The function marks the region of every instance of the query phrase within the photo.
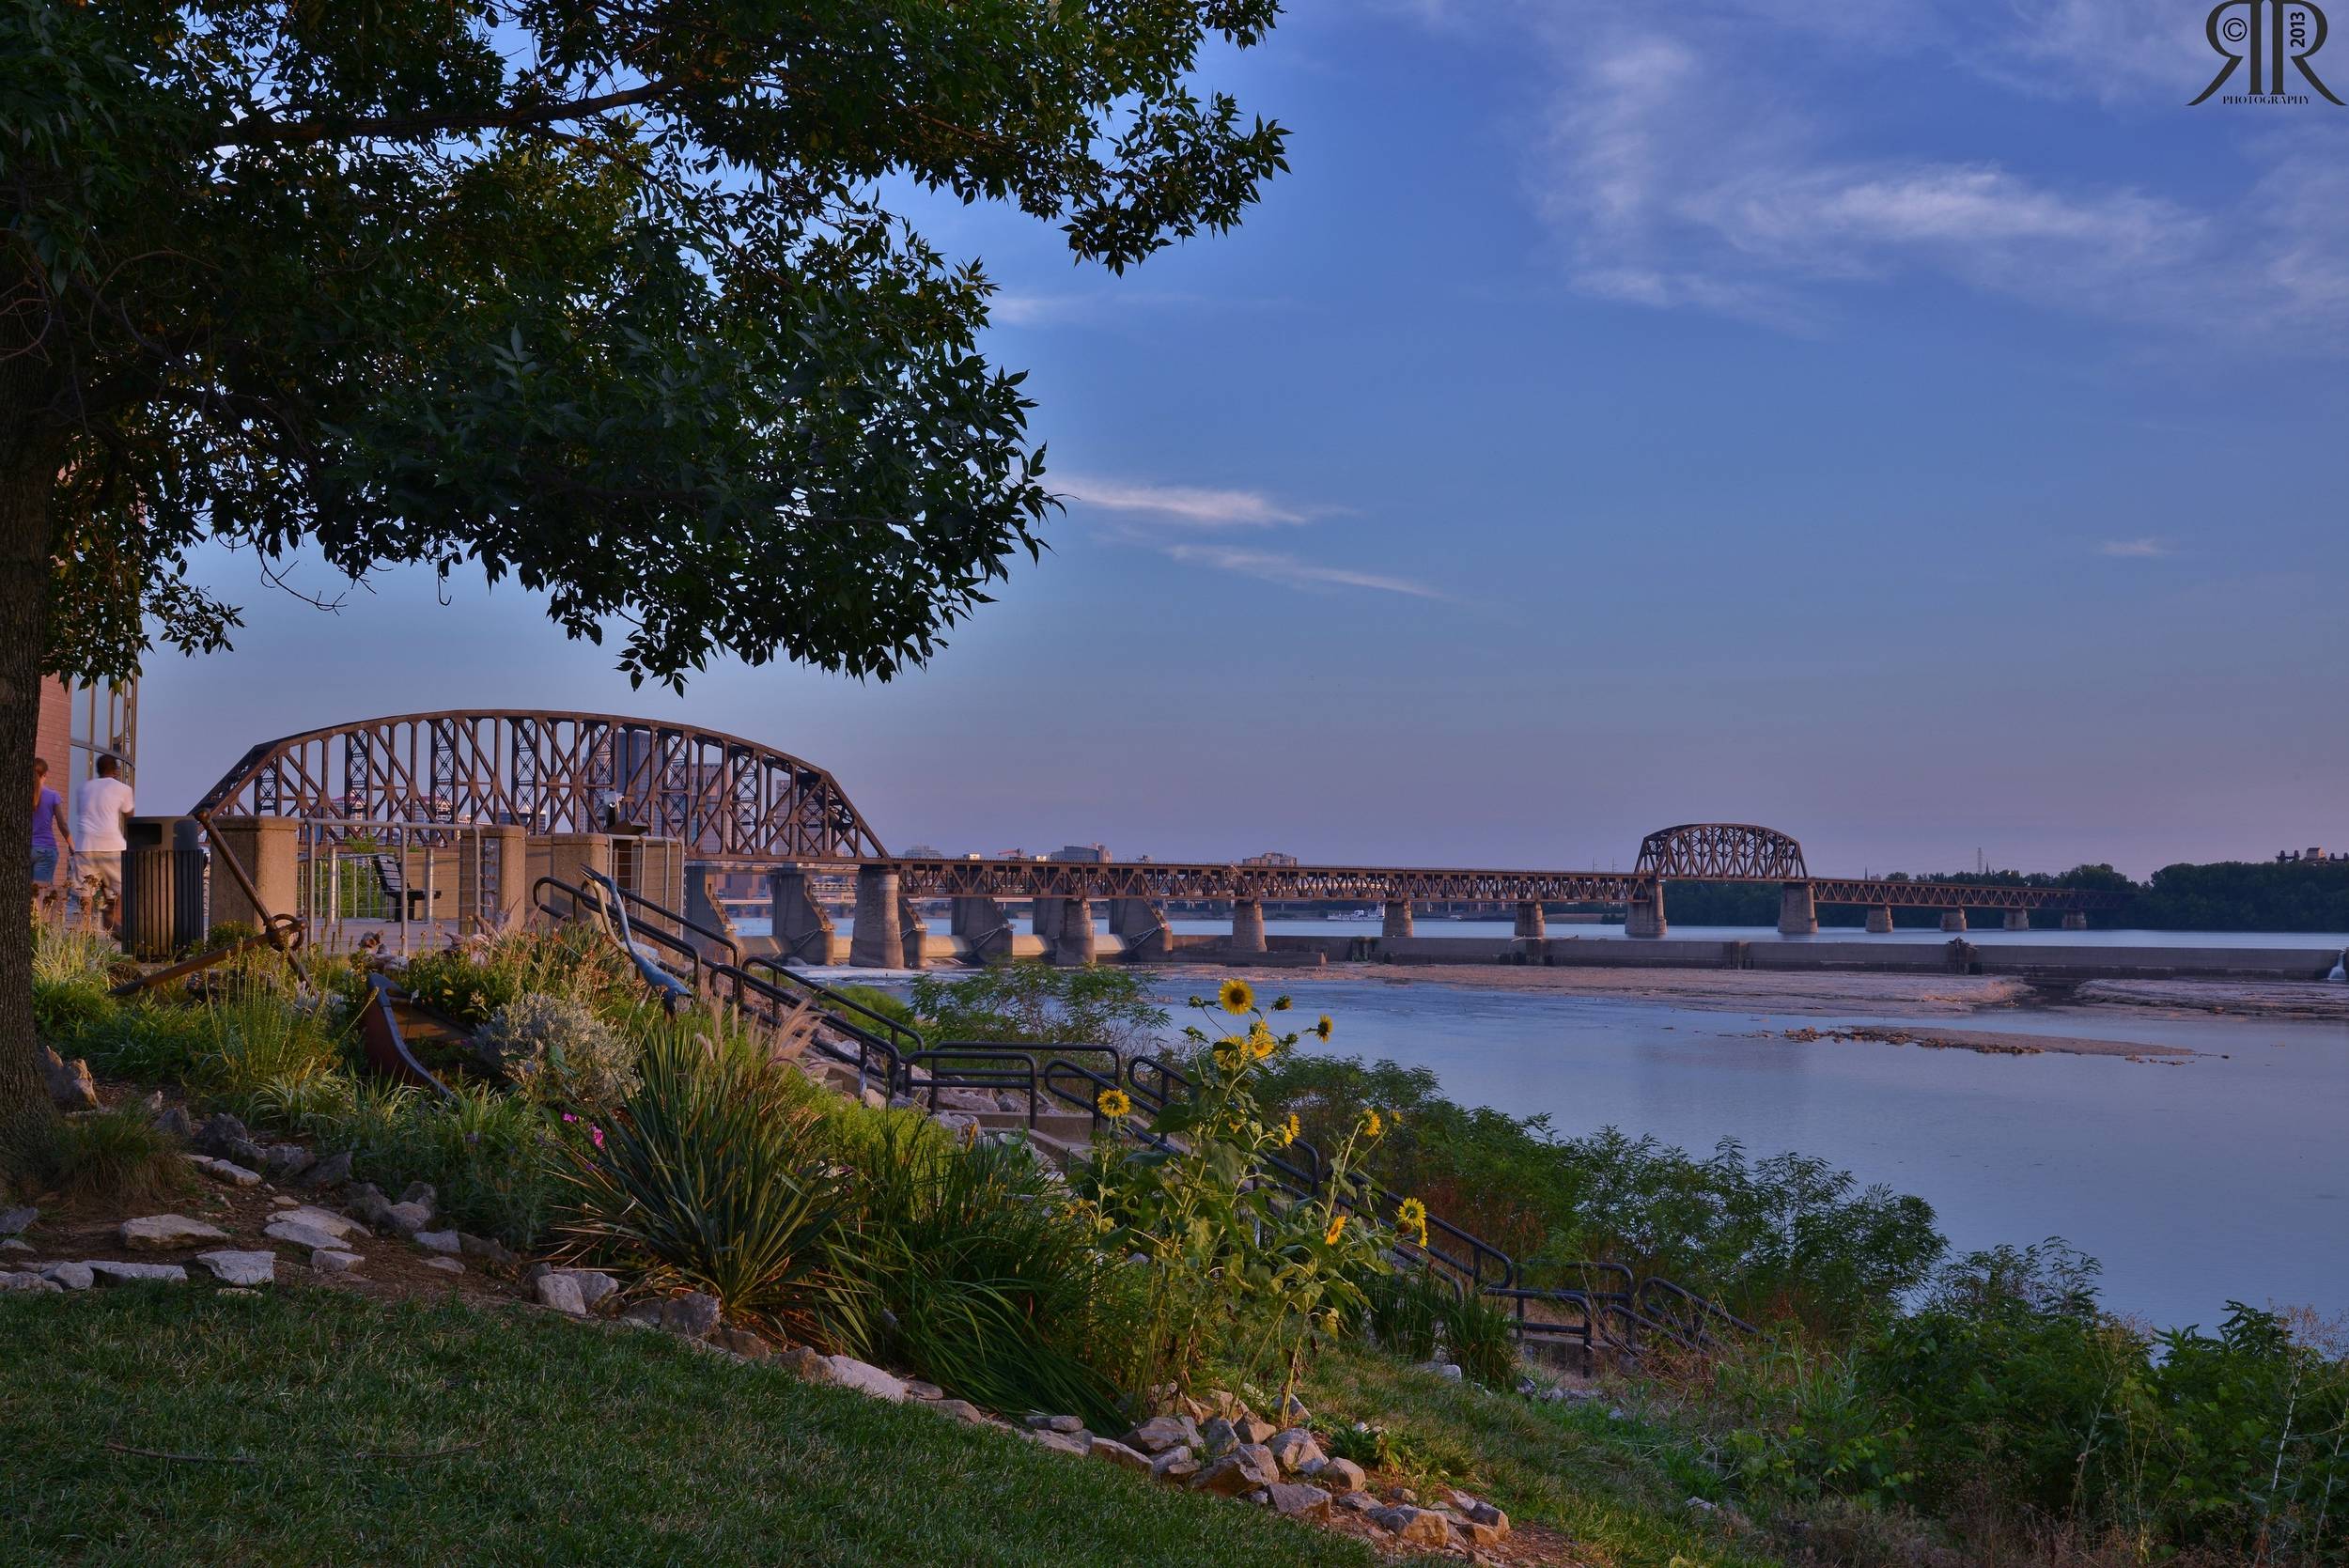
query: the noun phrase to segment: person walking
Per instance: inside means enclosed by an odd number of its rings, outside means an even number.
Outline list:
[[[56,875],[60,852],[70,854],[73,846],[62,797],[45,782],[49,767],[44,757],[34,758],[34,803],[31,834],[33,901],[36,914],[46,921],[58,913],[59,891]]]
[[[96,761],[96,774],[76,794],[74,838],[80,846],[72,858],[74,882],[83,893],[83,927],[87,931],[93,911],[99,913],[108,935],[118,935],[122,897],[122,862],[127,846],[124,826],[134,805],[132,788],[118,778],[122,761],[112,753],[101,753]]]

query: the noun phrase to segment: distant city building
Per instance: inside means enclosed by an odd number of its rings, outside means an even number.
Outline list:
[[[1105,846],[1097,843],[1087,846],[1066,846],[1043,858],[1053,862],[1085,863],[1105,863],[1111,859]]]
[[[2334,863],[2349,862],[2349,854],[2339,852],[2328,854],[2320,846],[2310,846],[2302,851],[2285,850],[2277,852],[2276,861],[2280,863],[2312,862]]]
[[[937,860],[950,858],[938,848],[926,844],[917,844],[903,851],[905,858]]]
[[[1275,851],[1268,851],[1245,858],[1240,863],[1249,866],[1292,867],[1300,864],[1299,858],[1293,855]]]

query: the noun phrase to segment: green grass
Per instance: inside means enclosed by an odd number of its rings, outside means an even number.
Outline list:
[[[1319,1425],[1365,1421],[1397,1437],[1426,1473],[1471,1491],[1506,1510],[1514,1522],[1545,1524],[1575,1539],[1587,1560],[1622,1568],[1773,1568],[1781,1561],[1756,1537],[1744,1542],[1690,1516],[1688,1498],[1722,1498],[1721,1484],[1688,1436],[1634,1414],[1620,1422],[1610,1417],[1611,1401],[1546,1404],[1449,1381],[1374,1351],[1335,1344],[1324,1353],[1308,1377],[1303,1396]]]
[[[1101,1463],[1052,1453],[1011,1436],[711,1356],[648,1330],[613,1330],[452,1304],[389,1307],[322,1289],[242,1297],[183,1285],[77,1296],[0,1296],[0,1452],[9,1455],[0,1498],[0,1533],[10,1564],[568,1563],[1050,1565],[1372,1566],[1361,1545],[1283,1522],[1241,1504],[1175,1493]],[[148,1458],[109,1451],[108,1441],[172,1453],[250,1457],[251,1465]],[[440,1457],[360,1461],[363,1451],[412,1455],[457,1449]]]

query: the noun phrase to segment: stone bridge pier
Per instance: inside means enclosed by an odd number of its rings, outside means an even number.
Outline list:
[[[811,883],[803,866],[785,865],[772,868],[768,877],[770,900],[770,931],[779,957],[820,964],[830,963],[834,926],[830,916],[814,896]]]
[[[1381,939],[1408,939],[1414,935],[1414,920],[1412,900],[1407,898],[1387,900],[1383,905]]]
[[[1968,929],[1967,911],[1961,908],[1944,911],[1940,918],[1940,928],[1946,932],[1963,932]]]
[[[1514,935],[1517,939],[1546,939],[1546,912],[1544,905],[1539,900],[1523,900],[1516,905]]]
[[[2027,908],[2005,911],[2002,928],[2012,931],[2019,930],[2026,931],[2031,929],[2030,912]]]
[[[981,964],[1012,957],[1014,928],[1000,901],[990,896],[957,896],[951,900],[950,935],[965,941],[967,957]]]
[[[2061,919],[2061,928],[2065,930],[2087,930],[2089,924],[2087,913],[2080,911],[2065,912]]]
[[[1816,936],[1819,928],[1813,887],[1807,881],[1790,881],[1782,884],[1781,905],[1777,927],[1782,937]]]
[[[1635,939],[1662,939],[1668,932],[1662,881],[1657,881],[1643,893],[1635,893],[1626,906],[1626,935]]]
[[[1059,908],[1050,950],[1050,962],[1063,967],[1089,967],[1094,963],[1097,950],[1097,937],[1091,898],[1082,896],[1057,899]]]
[[[855,924],[851,939],[850,963],[858,967],[897,969],[907,967],[901,904],[900,878],[895,866],[868,862],[859,866],[856,877]]]
[[[1118,938],[1128,957],[1160,958],[1171,956],[1173,950],[1173,933],[1162,908],[1153,900],[1139,898],[1115,898],[1109,901],[1109,927],[1112,935]]]
[[[1890,905],[1870,907],[1866,918],[1866,930],[1872,934],[1890,934],[1894,929],[1893,913]]]
[[[1263,953],[1268,951],[1262,899],[1242,897],[1234,899],[1232,934],[1228,942],[1228,950],[1237,953]]]

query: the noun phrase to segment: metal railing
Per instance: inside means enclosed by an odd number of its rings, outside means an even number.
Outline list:
[[[303,817],[296,820],[297,914],[319,945],[339,949],[367,935],[397,943],[397,952],[408,955],[419,940],[433,946],[451,935],[459,937],[499,929],[506,912],[495,906],[501,859],[507,846],[478,823],[409,822],[387,819]]]

